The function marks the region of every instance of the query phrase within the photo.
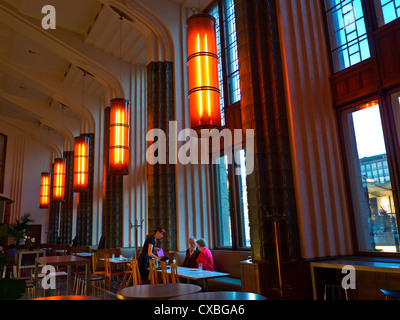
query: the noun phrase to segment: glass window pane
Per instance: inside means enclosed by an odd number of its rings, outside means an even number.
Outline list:
[[[219,241],[218,245],[223,246],[232,246],[231,214],[230,210],[229,191],[228,164],[227,155],[223,157],[219,158],[218,162],[216,165],[216,175],[218,199],[218,222],[217,237]]]
[[[400,1],[398,0],[374,0],[376,13],[379,27],[384,25],[400,17]]]
[[[333,64],[335,73],[371,57],[367,36],[366,33],[366,29],[361,0],[325,0],[326,15],[327,19]]]
[[[396,216],[396,210],[393,197],[391,181],[389,171],[385,179],[379,179],[378,172],[379,163],[383,167],[387,167],[386,150],[378,101],[343,113],[344,133],[349,172],[352,201],[354,207],[355,221],[359,250],[366,251],[399,252],[399,246]],[[366,165],[366,175],[360,169]]]
[[[221,44],[220,28],[219,19],[219,12],[217,3],[216,2],[209,12],[209,14],[213,16],[216,20],[216,36],[217,44],[218,66],[219,85],[220,93],[220,101],[221,121],[221,125],[224,126],[225,124],[224,103],[224,93],[223,82],[222,65]]]
[[[238,183],[240,199],[241,222],[242,230],[242,240],[243,246],[250,246],[250,230],[248,212],[247,192],[246,175],[245,152],[244,150],[239,150],[237,155],[237,159],[239,164],[237,168],[240,172],[235,172],[238,177]]]

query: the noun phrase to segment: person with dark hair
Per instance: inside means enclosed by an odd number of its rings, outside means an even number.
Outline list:
[[[139,270],[142,280],[148,280],[148,279],[149,271],[148,273],[149,262],[150,258],[152,258],[160,260],[161,258],[154,254],[155,250],[156,240],[160,239],[164,236],[165,232],[164,228],[159,228],[155,230],[153,234],[148,236],[147,237],[143,246],[142,251],[139,257],[138,262]]]
[[[200,252],[200,253],[197,260],[197,266],[198,268],[200,263],[201,265],[203,270],[213,271],[214,269],[213,259],[211,251],[206,247],[207,245],[206,241],[202,238],[198,240],[197,241],[197,246]]]
[[[184,262],[182,263],[182,267],[196,268],[196,262],[198,257],[200,253],[199,249],[196,246],[196,238],[194,237],[190,237],[189,240],[189,247],[186,251],[186,254]]]

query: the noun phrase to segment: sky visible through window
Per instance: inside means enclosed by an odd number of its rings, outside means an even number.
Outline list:
[[[377,0],[375,1],[376,5],[376,9],[378,18],[379,26],[386,24],[400,17],[400,0]]]
[[[370,50],[368,41],[362,4],[361,0],[325,0],[325,7],[328,25],[330,42],[334,68],[335,73],[358,63],[366,59],[370,58]]]
[[[386,154],[386,150],[381,121],[380,113],[379,109],[379,105],[374,105],[374,106],[364,109],[352,113],[355,135],[356,135],[357,147],[358,154],[360,159],[365,157],[369,157],[382,154]]]

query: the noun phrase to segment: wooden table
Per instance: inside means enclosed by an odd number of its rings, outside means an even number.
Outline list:
[[[393,262],[374,261],[370,261],[351,259],[336,259],[334,260],[328,260],[317,262],[312,262],[310,263],[312,283],[313,295],[314,300],[318,299],[317,298],[317,294],[316,279],[315,268],[341,269],[346,266],[352,266],[357,271],[381,272],[388,273],[400,273],[400,264]]]
[[[46,251],[42,249],[38,249],[36,250],[19,250],[16,252],[16,256],[17,270],[18,277],[21,277],[21,269],[34,269],[34,265],[28,265],[22,266],[22,256],[25,254],[35,254],[37,258],[41,253],[44,256],[46,256]]]
[[[215,291],[213,292],[202,292],[179,296],[171,298],[170,300],[267,300],[267,298],[261,295],[253,293],[246,292],[224,291]]]
[[[39,264],[44,266],[48,265],[55,266],[67,266],[67,294],[68,296],[70,286],[71,270],[71,265],[85,265],[85,280],[86,284],[85,289],[85,294],[87,296],[90,284],[89,278],[90,260],[85,258],[81,258],[76,256],[69,255],[67,256],[54,256],[40,257],[36,257],[35,262],[35,275],[36,291],[38,291],[38,274]]]
[[[204,290],[208,292],[208,285],[207,280],[209,279],[223,277],[230,276],[230,274],[221,272],[213,271],[202,270],[185,267],[177,266],[177,272],[178,276],[182,278],[186,278],[188,281],[191,280],[204,280],[204,284],[205,286]],[[167,266],[167,273],[171,274],[171,270],[170,266]],[[156,269],[157,272],[163,272],[159,269]]]
[[[181,283],[175,284],[169,283],[171,284],[152,284],[133,286],[124,288],[120,290],[116,293],[118,298],[122,300],[164,300],[172,298],[177,296],[200,292],[202,289],[200,286],[191,284]]]
[[[119,257],[114,257],[116,258],[109,258],[110,263],[116,264],[117,265],[129,263],[131,262],[131,259],[127,258],[125,258],[122,260],[121,261]],[[105,262],[105,258],[99,258],[99,260]]]
[[[36,298],[32,300],[101,300],[100,298],[91,296],[73,295],[69,295],[67,296],[55,296]]]
[[[75,252],[77,253],[73,253],[73,255],[84,258],[90,258],[92,257],[92,253],[90,252]]]

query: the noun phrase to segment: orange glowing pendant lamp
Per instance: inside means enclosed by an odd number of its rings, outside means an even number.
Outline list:
[[[109,173],[113,175],[125,175],[129,174],[129,163],[130,141],[130,101],[122,98],[116,98],[111,100],[110,113],[110,127],[109,134],[110,132],[109,143]]]
[[[88,182],[89,174],[89,138],[81,135],[81,136],[75,138],[74,159],[74,177],[73,192],[80,192],[87,191],[89,186]]]
[[[201,13],[191,16],[187,21],[188,64],[189,90],[190,120],[191,128],[195,130],[210,128],[221,128],[220,97],[218,74],[218,64],[217,47],[215,25],[215,20],[210,14]]]
[[[53,176],[53,191],[52,200],[55,201],[60,201],[64,200],[65,192],[65,182],[66,168],[66,164],[65,159],[61,158],[56,158],[54,163]]]
[[[50,198],[51,178],[51,174],[47,172],[42,172],[41,175],[40,195],[40,208],[49,208],[50,206]]]

